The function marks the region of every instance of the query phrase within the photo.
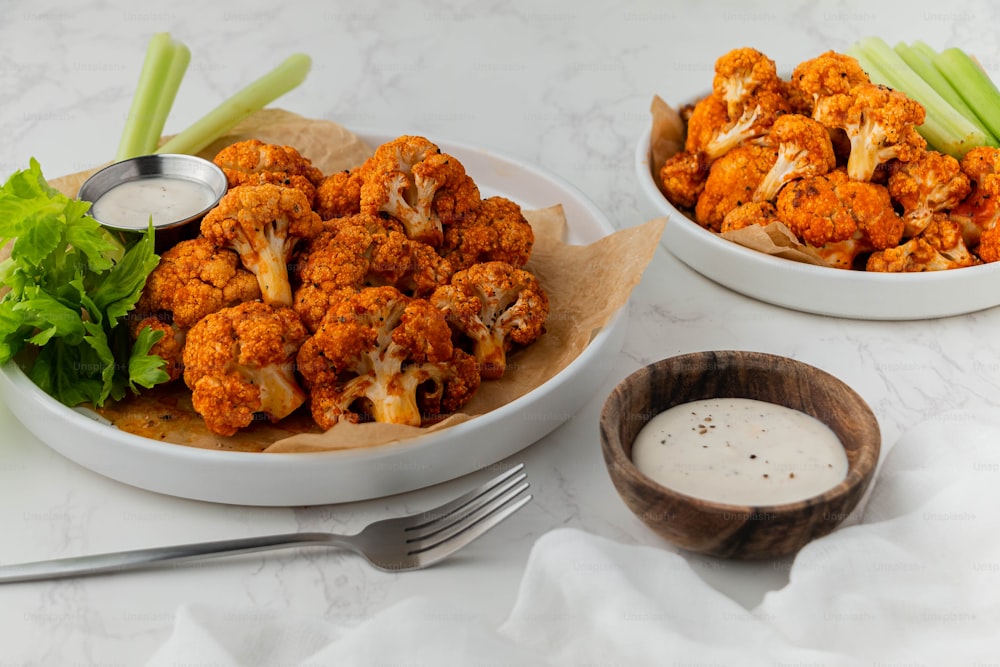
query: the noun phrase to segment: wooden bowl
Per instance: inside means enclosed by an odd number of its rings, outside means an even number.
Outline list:
[[[762,353],[738,351],[715,351],[688,354],[665,359],[644,367],[623,380],[608,396],[599,419],[602,450],[612,482],[629,508],[659,535],[683,549],[713,556],[737,559],[767,559],[794,553],[811,540],[829,533],[855,508],[874,476],[881,444],[879,424],[867,403],[843,382],[821,370],[793,359]],[[825,492],[802,501],[762,506],[738,505],[715,502],[680,493],[655,482],[638,470],[632,460],[632,445],[637,434],[652,417],[678,404],[713,398],[749,398],[786,406],[809,414],[827,425],[841,441],[849,461],[846,479]]]

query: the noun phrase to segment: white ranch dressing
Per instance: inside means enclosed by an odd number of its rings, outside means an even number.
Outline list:
[[[93,204],[91,213],[95,219],[112,227],[135,229],[146,229],[151,215],[155,226],[186,219],[204,210],[216,200],[211,188],[203,183],[185,178],[158,176],[149,176],[120,183],[101,195]]]
[[[633,445],[632,458],[638,469],[659,484],[690,496],[717,502],[742,505],[767,505],[798,501],[820,494],[836,485],[846,477],[848,466],[846,454],[837,436],[821,421],[800,411],[758,400],[738,398],[700,400],[675,406],[653,417],[637,435]]]

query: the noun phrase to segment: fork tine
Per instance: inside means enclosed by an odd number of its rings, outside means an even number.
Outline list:
[[[431,545],[412,550],[407,555],[418,560],[420,568],[442,559],[461,549],[500,523],[526,505],[532,498],[531,494],[520,495],[529,486],[525,484],[517,488],[516,492],[507,494],[500,505],[471,523],[463,523],[462,529],[455,532],[449,531],[449,535]]]
[[[417,521],[407,526],[404,531],[420,530],[430,525],[447,519],[453,515],[505,483],[515,477],[514,483],[526,478],[526,473],[523,472],[524,464],[520,463],[472,490],[453,500],[438,507],[428,510],[417,515]]]
[[[493,513],[500,510],[529,488],[529,484],[525,481],[508,488],[504,488],[488,498],[484,498],[481,503],[473,507],[469,507],[467,512],[460,514],[452,514],[447,522],[442,522],[439,527],[436,523],[433,529],[408,537],[406,541],[409,546],[409,553],[417,553],[428,550],[448,540],[470,528]]]

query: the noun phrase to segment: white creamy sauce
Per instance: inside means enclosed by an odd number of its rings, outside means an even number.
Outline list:
[[[782,406],[752,399],[724,398],[690,402],[673,407],[653,417],[637,435],[632,452],[633,461],[639,470],[659,484],[690,496],[718,502],[743,505],[770,505],[806,499],[829,490],[846,477],[848,466],[846,454],[837,436],[822,422],[802,412]]]
[[[215,199],[212,190],[206,185],[197,181],[174,177],[152,176],[124,182],[112,188],[102,195],[93,203],[91,214],[100,222],[119,228],[146,229],[151,215],[154,225],[168,223],[185,219],[207,208]]]

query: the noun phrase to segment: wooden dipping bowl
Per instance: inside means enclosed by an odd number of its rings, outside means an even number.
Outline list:
[[[763,353],[740,351],[715,351],[686,354],[655,362],[626,377],[608,396],[600,417],[600,434],[603,454],[612,482],[630,510],[662,537],[685,550],[720,557],[738,559],[766,559],[792,554],[812,540],[830,533],[856,506],[872,480],[878,462],[881,440],[878,422],[867,403],[842,381],[819,369],[792,359]],[[776,505],[756,506],[727,504],[700,499],[665,488],[639,471],[631,460],[632,444],[638,432],[657,414],[679,404],[711,398],[749,398],[786,406],[816,417],[834,432],[847,452],[848,468],[846,479],[825,492],[805,500]]]

